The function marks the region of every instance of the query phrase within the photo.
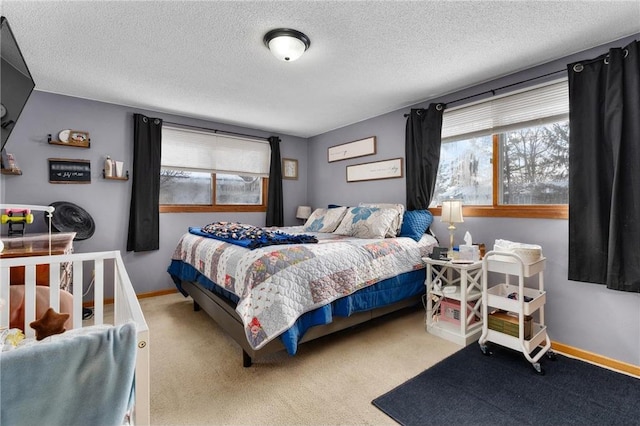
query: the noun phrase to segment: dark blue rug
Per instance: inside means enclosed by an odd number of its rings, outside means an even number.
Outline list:
[[[539,376],[521,353],[500,347],[494,347],[492,356],[483,355],[478,344],[472,344],[373,401],[375,406],[402,425],[562,425],[566,424],[587,425],[640,425],[640,380],[577,360],[559,355],[555,361],[543,357],[541,361],[546,374]]]

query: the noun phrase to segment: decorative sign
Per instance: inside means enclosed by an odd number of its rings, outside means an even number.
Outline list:
[[[331,147],[328,148],[328,162],[340,161],[341,160],[358,157],[375,154],[376,152],[376,137],[373,136],[368,138],[343,144]]]
[[[83,183],[91,183],[91,169],[90,160],[76,159],[71,159],[49,158],[49,183],[74,183],[78,184]]]
[[[346,170],[347,176],[347,182],[351,182],[395,178],[399,178],[403,177],[403,158],[396,158],[398,159],[393,159],[347,166]]]

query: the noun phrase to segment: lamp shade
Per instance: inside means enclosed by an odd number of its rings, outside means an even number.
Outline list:
[[[464,222],[463,218],[462,209],[463,201],[461,200],[452,199],[442,201],[441,221],[449,223],[459,223]]]
[[[296,30],[283,28],[269,31],[264,37],[264,42],[274,56],[280,60],[289,62],[294,61],[300,57],[310,46],[310,39],[304,34]]]
[[[310,217],[311,213],[311,207],[309,206],[297,206],[296,218],[301,219],[307,219]]]

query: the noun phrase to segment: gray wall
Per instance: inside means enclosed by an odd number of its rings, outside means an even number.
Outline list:
[[[133,153],[133,112],[139,112],[152,117],[160,117],[168,121],[237,132],[266,138],[272,134],[261,131],[139,110],[121,106],[43,92],[34,91],[7,143],[6,150],[15,155],[23,174],[19,176],[1,175],[0,180],[0,202],[6,203],[47,205],[56,201],[67,201],[77,204],[91,214],[96,224],[95,234],[90,239],[74,242],[75,252],[120,250],[137,294],[166,289],[175,288],[166,270],[178,239],[191,226],[199,226],[218,220],[239,221],[264,226],[265,213],[161,213],[160,218],[160,251],[140,253],[126,252],[127,229],[132,180],[126,181],[104,180],[101,175],[106,155],[125,162],[125,170],[131,170]],[[299,160],[299,180],[283,180],[285,224],[296,225],[295,213],[297,205],[306,204],[308,160],[306,139],[277,134],[281,139],[281,156]],[[52,184],[48,182],[48,158],[88,159],[92,162],[92,184]],[[89,149],[67,147],[47,144],[47,136],[50,132],[55,140],[59,131],[65,129],[84,130],[90,133],[91,145]],[[37,214],[33,225],[28,226],[27,233],[47,231],[42,214]],[[2,229],[3,235],[8,231],[6,224]]]
[[[174,288],[166,271],[175,243],[188,226],[205,224],[215,220],[235,220],[258,225],[264,224],[264,214],[208,214],[162,214],[160,219],[161,231],[160,250],[148,253],[127,253],[125,249],[131,182],[105,181],[100,177],[104,156],[125,161],[125,168],[130,170],[132,159],[132,113],[139,112],[174,122],[229,130],[261,136],[270,136],[265,132],[163,114],[35,91],[7,144],[7,151],[14,153],[23,172],[23,176],[0,176],[0,203],[48,204],[55,201],[71,201],[86,209],[96,221],[96,233],[91,239],[74,243],[77,252],[121,249],[129,273],[138,293]],[[546,318],[552,340],[640,366],[640,295],[607,290],[604,286],[567,280],[568,224],[566,220],[479,218],[466,218],[457,231],[458,240],[468,230],[477,242],[483,242],[490,247],[497,237],[542,245],[547,259],[545,285],[548,292]],[[329,203],[349,205],[362,201],[380,201],[406,203],[404,179],[394,179],[346,184],[345,165],[404,156],[404,133],[407,109],[396,111],[306,140],[280,134],[282,157],[299,159],[299,180],[283,181],[286,225],[296,224],[295,211],[297,205],[304,204],[321,207]],[[70,185],[48,184],[46,160],[51,157],[91,159],[93,176],[91,185]],[[434,100],[444,102],[566,68],[567,62],[592,58],[605,52],[608,45],[586,52]],[[327,164],[327,147],[375,135],[377,139],[377,155]],[[47,133],[57,134],[62,129],[87,130],[91,136],[91,149],[84,149],[47,145]],[[436,218],[433,228],[441,241],[447,241],[446,227]],[[610,45],[619,47],[640,35]],[[42,217],[37,217],[35,222],[44,230]],[[28,232],[35,232],[38,228],[32,225]],[[427,102],[413,107],[427,106]]]
[[[568,221],[545,219],[514,219],[469,217],[458,227],[456,245],[468,230],[476,242],[483,242],[491,249],[496,238],[542,245],[547,263],[544,279],[548,295],[545,313],[551,339],[571,346],[640,366],[640,295],[609,290],[605,286],[568,280]],[[311,138],[309,146],[309,157],[313,159],[308,172],[309,184],[309,201],[314,208],[323,207],[330,203],[353,205],[361,201],[406,202],[406,188],[404,178],[354,183],[346,183],[346,165],[356,164],[404,156],[405,129],[407,109],[399,110]],[[493,81],[436,99],[431,102],[448,102],[552,72],[566,69],[568,63],[597,57],[611,47],[621,47],[640,37],[640,34],[623,40]],[[330,163],[326,160],[328,147],[369,136],[377,136],[377,151],[376,155]],[[432,228],[445,247],[448,243],[448,232],[445,225],[436,217]],[[528,83],[533,84],[566,76],[565,72]],[[429,101],[412,107],[427,107]]]

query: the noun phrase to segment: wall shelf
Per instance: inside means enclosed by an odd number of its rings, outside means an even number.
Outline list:
[[[8,169],[2,168],[1,170],[1,174],[6,175],[22,175],[22,171],[19,169]]]
[[[52,140],[52,138],[51,134],[48,134],[48,143],[52,145],[56,145],[63,146],[79,148],[90,148],[90,139],[86,142],[72,142],[74,141],[65,142],[57,140]]]
[[[129,171],[126,171],[126,175],[121,177],[113,176],[109,177],[105,175],[104,169],[103,168],[102,175],[105,180],[111,180],[128,181],[129,179]]]

